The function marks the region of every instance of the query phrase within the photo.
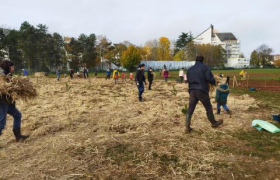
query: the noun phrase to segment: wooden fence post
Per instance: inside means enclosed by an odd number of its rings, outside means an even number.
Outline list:
[[[235,87],[235,83],[237,87],[238,85],[238,83],[236,77],[234,75],[233,80],[233,89]]]

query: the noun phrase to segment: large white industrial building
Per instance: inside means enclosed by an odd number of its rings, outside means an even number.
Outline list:
[[[200,34],[194,39],[195,44],[202,44],[221,45],[226,51],[226,58],[225,67],[242,68],[249,67],[250,63],[250,60],[245,58],[239,58],[240,54],[240,42],[233,34],[229,32],[223,33],[219,32],[211,25],[210,27]]]

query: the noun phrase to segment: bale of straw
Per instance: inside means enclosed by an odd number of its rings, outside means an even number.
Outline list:
[[[48,76],[48,73],[44,72],[37,72],[33,75],[36,77],[41,77]]]
[[[209,84],[208,85],[210,95],[211,94],[215,92],[216,88],[216,86],[217,85],[221,83],[222,83],[222,78],[221,78],[218,76],[214,76],[215,80],[216,80],[216,85],[215,85]]]
[[[38,95],[36,90],[33,86],[29,79],[25,77],[13,76],[0,76],[0,96],[3,97],[3,96],[10,99],[11,97],[12,101],[21,100],[25,101],[33,99]]]

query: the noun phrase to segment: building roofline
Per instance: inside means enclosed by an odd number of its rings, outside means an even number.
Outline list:
[[[195,39],[204,33],[211,28],[211,26],[205,30],[194,38]]]

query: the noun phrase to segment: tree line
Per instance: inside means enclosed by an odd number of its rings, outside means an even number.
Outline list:
[[[261,45],[251,53],[251,58],[250,65],[253,67],[268,66],[272,66],[273,57],[272,55],[273,49],[267,45],[265,44],[263,44]]]
[[[220,46],[216,46],[208,44],[198,45],[194,43],[192,33],[184,33],[183,31],[173,43],[166,37],[161,37],[157,39],[147,41],[144,46],[137,46],[127,41],[120,43],[114,44],[105,36],[97,36],[93,33],[88,35],[82,34],[78,37],[63,37],[58,33],[49,33],[47,26],[42,24],[35,26],[32,25],[27,22],[23,22],[21,25],[19,30],[10,30],[8,34],[4,34],[3,29],[0,29],[0,58],[7,56],[16,64],[18,69],[26,68],[27,69],[37,71],[51,71],[59,68],[66,69],[67,62],[69,63],[71,68],[77,69],[81,67],[94,68],[98,66],[104,59],[108,64],[113,63],[119,66],[122,66],[129,70],[133,70],[139,64],[141,60],[152,61],[194,61],[197,54],[205,56],[205,63],[210,66],[222,67],[226,59],[225,50]]]

